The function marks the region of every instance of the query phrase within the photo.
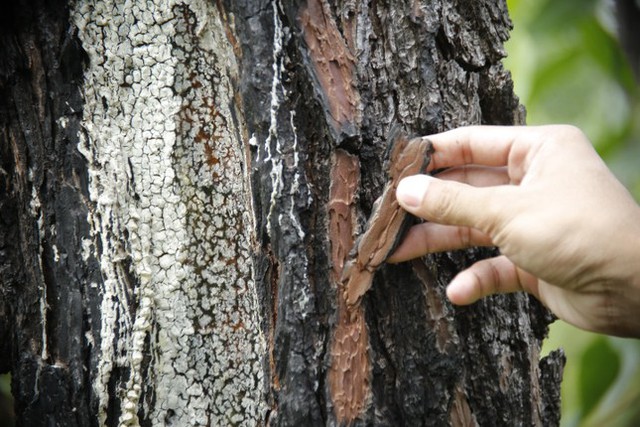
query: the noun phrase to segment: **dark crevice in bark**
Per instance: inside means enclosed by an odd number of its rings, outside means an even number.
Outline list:
[[[108,384],[109,400],[107,404],[106,413],[106,419],[105,424],[110,426],[119,424],[117,423],[122,413],[122,409],[120,405],[121,396],[119,395],[119,391],[121,388],[121,381],[129,377],[130,372],[127,368],[115,367],[110,376]]]

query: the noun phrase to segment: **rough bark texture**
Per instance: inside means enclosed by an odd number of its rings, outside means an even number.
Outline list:
[[[390,1],[269,1],[249,0],[129,2],[23,0],[6,9],[1,19],[0,65],[0,372],[12,371],[18,425],[360,425],[557,425],[562,355],[556,352],[540,362],[539,351],[550,318],[537,302],[524,295],[495,296],[468,308],[454,308],[445,300],[443,287],[459,269],[492,251],[477,249],[433,256],[396,266],[381,266],[351,323],[357,332],[338,357],[332,349],[342,317],[337,262],[344,258],[329,235],[338,226],[347,246],[359,237],[387,179],[383,167],[391,127],[400,127],[410,134],[429,134],[464,124],[522,124],[524,114],[500,61],[510,25],[504,1]],[[337,358],[358,371],[341,387],[331,386],[332,365]]]
[[[2,45],[20,62],[5,70],[2,136],[4,183],[2,238],[7,276],[1,290],[8,294],[2,333],[12,333],[2,370],[13,370],[18,419],[25,425],[121,425],[239,424],[263,418],[262,385],[263,342],[258,325],[255,290],[251,270],[250,248],[255,241],[247,165],[246,134],[230,80],[237,78],[234,53],[215,5],[202,2],[181,3],[168,1],[147,4],[79,1],[71,6],[22,5],[28,15]]]
[[[82,425],[96,401],[91,391],[90,367],[96,363],[98,355],[92,352],[92,346],[100,343],[99,315],[88,313],[88,307],[99,308],[99,290],[89,284],[101,282],[99,262],[94,256],[83,257],[82,240],[89,238],[87,183],[87,163],[76,149],[83,105],[80,89],[86,58],[69,23],[65,2],[26,1],[3,6],[0,77],[0,157],[1,161],[0,234],[0,371],[12,371],[12,388],[16,404],[16,413],[21,425]]]
[[[399,3],[309,0],[302,2],[229,2],[228,13],[234,16],[243,54],[240,75],[247,126],[257,144],[253,152],[254,169],[253,180],[260,249],[256,256],[257,277],[268,347],[270,420],[277,425],[310,425],[337,424],[346,410],[327,380],[327,367],[332,363],[331,343],[341,316],[331,275],[331,248],[327,228],[331,221],[331,207],[344,200],[330,198],[337,152],[345,151],[356,158],[361,168],[354,208],[360,226],[353,234],[357,238],[386,182],[383,169],[388,133],[398,123],[409,133],[428,134],[467,124],[522,124],[525,115],[513,93],[511,79],[500,63],[510,24],[504,2],[409,1]],[[553,354],[540,369],[539,348],[550,318],[537,302],[524,295],[495,296],[471,307],[454,309],[444,298],[444,286],[457,271],[490,251],[472,250],[430,257],[400,266],[387,266],[377,273],[372,290],[364,298],[371,368],[369,396],[355,424],[408,425],[557,425],[559,410],[556,392],[561,376],[561,354]],[[354,345],[354,359],[359,359],[358,346]]]

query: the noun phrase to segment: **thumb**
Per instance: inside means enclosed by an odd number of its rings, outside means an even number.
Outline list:
[[[475,187],[455,181],[443,180],[426,175],[413,175],[405,178],[400,182],[396,191],[396,197],[401,206],[410,213],[436,223],[451,225],[466,226],[478,229],[484,232],[488,232],[496,226],[501,216],[501,209],[497,206],[499,187]]]

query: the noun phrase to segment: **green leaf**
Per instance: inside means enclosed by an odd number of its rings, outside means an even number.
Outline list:
[[[637,84],[634,78],[633,73],[627,59],[620,49],[617,39],[607,31],[596,17],[593,16],[583,20],[580,24],[580,30],[582,43],[582,47],[607,74],[613,78],[629,92],[635,92]]]
[[[614,427],[634,427],[640,425],[640,407],[638,403],[640,399],[640,355],[640,342],[636,340],[614,338],[608,337],[607,339],[618,356],[621,363],[619,373],[613,383],[608,386],[606,392],[602,397],[595,409],[590,412],[580,427],[597,427],[601,426]]]
[[[581,370],[578,384],[583,413],[586,414],[591,412],[599,402],[607,390],[614,382],[620,370],[620,359],[617,352],[613,349],[608,340],[604,337],[600,337],[595,340],[585,349],[581,358]]]

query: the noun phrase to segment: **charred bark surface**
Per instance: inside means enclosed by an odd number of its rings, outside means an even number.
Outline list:
[[[467,308],[453,308],[444,297],[444,287],[456,272],[492,251],[474,249],[429,257],[400,265],[380,267],[354,318],[345,318],[341,308],[339,276],[346,249],[358,239],[387,180],[383,167],[391,128],[401,126],[408,134],[425,135],[467,124],[519,124],[525,119],[508,74],[500,63],[510,25],[504,2],[450,0],[393,2],[338,0],[157,1],[137,8],[110,1],[76,1],[70,10],[65,1],[21,0],[0,17],[0,372],[12,371],[17,416],[20,425],[166,425],[195,424],[342,425],[557,425],[563,356],[557,352],[540,361],[539,349],[551,317],[536,301],[524,295],[496,296]],[[358,370],[353,376],[335,372],[335,361]],[[333,345],[338,334],[340,355]]]
[[[69,30],[69,14],[65,2],[22,1],[3,6],[0,48],[0,144],[2,167],[0,178],[0,274],[0,371],[12,371],[12,388],[16,404],[16,415],[21,425],[88,425],[96,403],[91,400],[91,384],[88,368],[95,360],[94,346],[100,344],[98,285],[101,281],[98,261],[92,256],[83,256],[82,242],[89,239],[87,173],[86,162],[77,149],[82,109],[81,86],[86,58],[74,32]]]
[[[330,197],[339,152],[345,151],[358,160],[361,175],[354,204],[357,219],[353,239],[358,237],[386,180],[382,167],[390,129],[398,123],[411,134],[430,134],[466,124],[523,124],[525,112],[514,95],[509,73],[500,65],[510,26],[505,2],[410,1],[399,3],[309,0],[298,2],[227,2],[227,12],[234,17],[242,53],[240,88],[253,149],[253,184],[261,248],[255,257],[259,272],[257,277],[268,347],[270,421],[277,425],[346,425],[344,401],[329,384],[332,340],[341,317],[332,270],[330,229],[336,207],[346,201]],[[476,249],[428,257],[398,266],[386,266],[375,276],[373,288],[364,298],[371,367],[368,401],[354,424],[409,425],[557,425],[560,413],[557,397],[563,359],[557,352],[540,362],[539,348],[551,319],[536,301],[525,295],[495,296],[468,308],[454,308],[445,300],[444,287],[457,271],[492,252]]]

